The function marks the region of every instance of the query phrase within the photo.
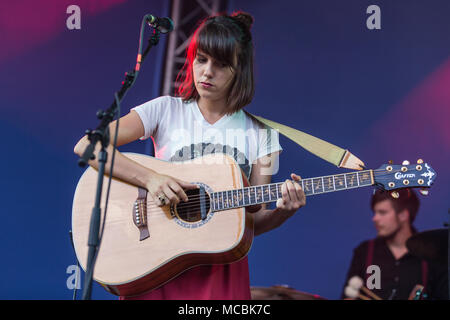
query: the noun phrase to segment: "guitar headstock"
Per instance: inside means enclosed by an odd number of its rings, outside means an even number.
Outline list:
[[[435,179],[437,174],[428,164],[423,162],[423,160],[419,159],[416,164],[411,164],[405,160],[402,165],[384,164],[379,168],[373,171],[375,183],[381,186],[387,191],[404,188],[421,188],[423,189],[419,192],[424,195],[428,193],[427,189],[431,187]]]

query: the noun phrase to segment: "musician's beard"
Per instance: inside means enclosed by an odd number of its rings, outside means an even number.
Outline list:
[[[400,231],[401,230],[401,226],[399,224],[395,230],[390,233],[386,235],[380,235],[380,238],[384,239],[385,241],[389,241],[394,239]]]
[[[384,239],[385,241],[389,241],[394,239],[401,230],[402,228],[402,226],[397,216],[396,218],[395,223],[395,225],[396,223],[395,228],[388,233],[385,233],[379,234],[380,238]]]

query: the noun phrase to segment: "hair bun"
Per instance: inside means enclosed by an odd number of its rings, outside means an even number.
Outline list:
[[[240,22],[240,23],[246,27],[246,28],[248,32],[251,28],[254,21],[253,17],[249,14],[241,11],[236,11],[238,12],[233,12],[231,15],[232,18]]]

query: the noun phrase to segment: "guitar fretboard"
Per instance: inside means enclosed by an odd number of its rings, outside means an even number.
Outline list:
[[[280,182],[264,185],[254,186],[238,189],[214,192],[211,195],[211,210],[218,211],[265,203],[274,202],[282,197],[281,185],[285,182]],[[341,174],[304,179],[298,182],[301,186],[306,196],[308,196],[325,193],[373,185],[373,174],[372,170],[367,170]]]

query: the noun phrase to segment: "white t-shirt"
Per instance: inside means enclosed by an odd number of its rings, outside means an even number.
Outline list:
[[[279,141],[278,132],[251,118],[243,110],[224,116],[213,124],[208,123],[204,118],[195,100],[186,104],[180,97],[162,96],[131,109],[138,113],[145,129],[145,133],[141,140],[152,137],[155,147],[155,154],[156,158],[168,161],[183,161],[193,159],[199,156],[218,152],[225,153],[233,157],[247,176],[250,177],[252,164],[257,159],[268,154],[282,150]],[[275,174],[278,169],[278,162],[270,165],[271,174]]]

